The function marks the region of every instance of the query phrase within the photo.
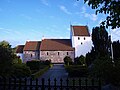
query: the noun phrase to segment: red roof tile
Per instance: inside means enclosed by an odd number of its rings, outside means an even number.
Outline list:
[[[40,46],[40,43],[42,42],[38,41],[27,41],[24,48],[24,51],[35,51],[39,50]]]
[[[18,45],[15,52],[18,53],[23,53],[23,51],[24,45]]]
[[[41,51],[72,51],[75,49],[73,48],[72,47],[71,40],[69,39],[46,39],[42,40],[40,48]]]
[[[90,34],[88,30],[88,27],[86,26],[72,26],[73,31],[73,35],[76,36],[90,36]]]

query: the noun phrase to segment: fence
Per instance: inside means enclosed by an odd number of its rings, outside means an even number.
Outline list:
[[[101,83],[100,79],[93,79],[83,78],[85,79],[81,78],[77,79],[71,78],[64,80],[66,79],[61,79],[57,80],[56,78],[54,79],[48,79],[48,80],[43,78],[41,79],[37,79],[33,80],[32,78],[9,78],[1,77],[0,80],[0,90],[101,90]]]

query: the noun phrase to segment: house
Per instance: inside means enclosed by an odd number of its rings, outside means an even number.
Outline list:
[[[80,55],[84,55],[85,57],[86,53],[90,52],[90,51],[92,48],[92,43],[91,36],[90,34],[87,26],[72,26],[71,24],[70,29],[71,27],[70,35],[70,39],[42,39],[42,41],[27,41],[23,49],[23,53],[24,59],[23,57],[24,62],[31,60],[51,60],[52,63],[62,63],[65,61],[63,60],[65,56],[68,56],[72,58],[73,61],[75,57],[79,57]]]
[[[90,34],[87,26],[72,26],[71,24],[71,31],[70,36],[72,43],[72,47],[75,48],[75,57],[79,57],[80,55],[84,55],[85,57],[86,53],[90,52],[90,51],[92,48],[92,44],[91,35]]]
[[[24,45],[18,45],[16,49],[16,51],[15,51],[17,56],[20,57],[21,61],[22,60],[24,59],[23,55],[23,51]]]
[[[74,60],[75,52],[74,53],[74,48],[72,48],[71,40],[69,39],[45,39],[43,40],[42,40],[40,48],[40,60],[51,60],[52,63],[64,63],[64,59],[67,55],[68,56],[72,58],[72,60]]]
[[[39,58],[39,54],[40,46],[41,42],[39,41],[27,41],[24,47],[23,51],[24,57],[23,62],[25,62],[31,60],[38,60]]]

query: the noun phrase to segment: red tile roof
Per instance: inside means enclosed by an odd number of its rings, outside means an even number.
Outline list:
[[[18,53],[23,53],[23,51],[24,45],[18,45],[15,52]]]
[[[41,51],[72,51],[75,49],[73,48],[72,47],[71,40],[69,39],[46,39],[42,40],[40,48]]]
[[[27,41],[24,48],[24,51],[35,51],[39,50],[40,44],[42,42],[38,41]]]
[[[86,26],[72,26],[73,31],[73,35],[76,36],[90,36],[90,34],[88,30],[88,27]]]

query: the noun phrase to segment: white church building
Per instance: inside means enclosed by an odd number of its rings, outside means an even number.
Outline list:
[[[91,36],[89,32],[88,26],[74,26],[76,25],[72,26],[71,24],[70,29],[71,29],[70,32],[70,39],[43,39],[40,41],[26,41],[26,43],[23,49],[19,49],[20,47],[20,46],[19,44],[16,50],[17,52],[15,53],[19,56],[18,52],[19,53],[20,52],[21,58],[21,55],[24,63],[25,62],[32,60],[51,60],[52,63],[64,63],[64,57],[68,56],[72,58],[73,62],[74,60],[74,58],[83,55],[84,55],[85,57],[86,53],[90,52],[90,51],[92,48],[92,43]],[[21,51],[22,52],[22,56],[21,53]]]

